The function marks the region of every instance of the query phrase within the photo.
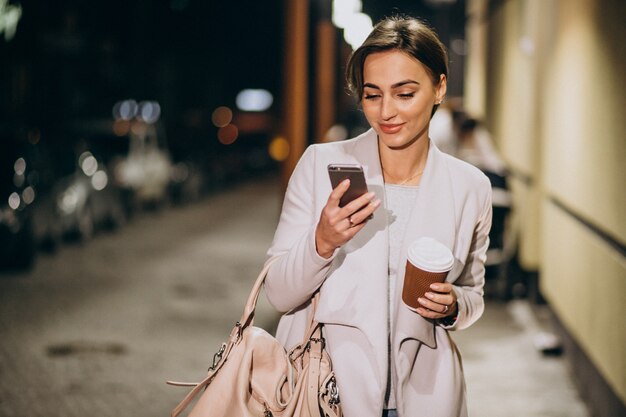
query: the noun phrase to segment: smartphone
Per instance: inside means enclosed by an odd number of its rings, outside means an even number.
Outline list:
[[[343,180],[348,179],[350,180],[350,184],[349,189],[345,192],[340,201],[339,206],[342,207],[357,198],[368,192],[368,190],[363,170],[361,166],[357,164],[328,164],[328,171],[331,183],[333,189],[337,187]]]

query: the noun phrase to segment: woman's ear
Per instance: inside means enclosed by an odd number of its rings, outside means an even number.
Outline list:
[[[435,92],[436,98],[435,103],[440,105],[445,96],[447,91],[447,79],[445,74],[441,74],[439,80],[439,81],[435,88]]]

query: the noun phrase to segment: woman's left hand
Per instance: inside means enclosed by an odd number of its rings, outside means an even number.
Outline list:
[[[457,313],[457,298],[451,283],[445,282],[443,283],[435,283],[430,285],[431,291],[427,292],[424,297],[417,299],[422,306],[416,310],[422,317],[433,319],[439,319],[450,316],[455,316]]]

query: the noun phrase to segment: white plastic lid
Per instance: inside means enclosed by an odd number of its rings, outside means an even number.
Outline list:
[[[451,251],[444,245],[435,239],[428,237],[421,237],[410,245],[408,249],[407,257],[410,262],[417,267],[428,272],[432,272],[436,273],[449,271],[452,267],[454,263],[454,257]]]

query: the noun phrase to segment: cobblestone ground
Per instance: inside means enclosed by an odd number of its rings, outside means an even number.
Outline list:
[[[195,204],[140,216],[118,232],[100,235],[86,245],[66,245],[55,255],[41,257],[33,270],[27,273],[0,273],[0,417],[117,417],[122,416],[145,417],[165,416],[188,391],[165,385],[167,379],[198,381],[203,378],[212,356],[240,316],[251,285],[261,266],[278,218],[281,199],[276,181],[262,180],[243,185]],[[533,324],[532,312],[523,303],[515,305],[488,304],[485,317],[470,329],[454,335],[463,352],[472,416],[477,417],[588,417],[585,408],[578,398],[562,358],[543,358],[533,349],[532,338],[537,326]],[[277,316],[262,296],[255,323],[271,331],[275,326]]]

